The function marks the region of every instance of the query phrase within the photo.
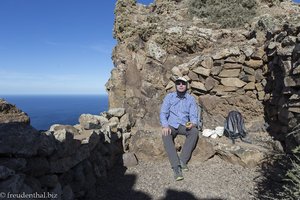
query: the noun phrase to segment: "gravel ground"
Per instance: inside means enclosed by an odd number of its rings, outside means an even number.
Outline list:
[[[200,162],[194,161],[188,165],[191,171],[187,172],[184,172],[184,180],[180,181],[175,181],[173,177],[173,173],[167,160],[163,161],[147,162],[141,162],[136,166],[128,169],[124,168],[116,168],[111,171],[108,178],[100,182],[98,192],[98,199],[141,199],[145,200],[152,199],[164,200],[183,199],[189,200],[204,199],[224,199],[228,200],[233,199],[244,200],[254,199],[254,194],[255,186],[254,179],[260,176],[257,169],[248,169],[238,165],[233,165],[224,161],[217,157],[215,157],[205,162]]]

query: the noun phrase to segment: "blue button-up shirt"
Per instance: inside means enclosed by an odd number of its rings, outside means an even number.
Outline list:
[[[180,98],[177,96],[177,92],[174,92],[170,93],[164,98],[160,113],[160,120],[161,124],[163,127],[167,127],[171,126],[175,128],[178,128],[180,124],[185,126],[186,122],[191,122],[197,126],[198,124],[198,107],[195,98],[191,95],[187,93],[185,94],[184,98]]]

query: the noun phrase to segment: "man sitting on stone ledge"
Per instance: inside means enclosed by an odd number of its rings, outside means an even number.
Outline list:
[[[176,92],[169,93],[164,99],[163,103],[161,107],[160,116],[160,120],[162,127],[162,136],[164,147],[166,151],[172,168],[174,172],[174,176],[176,181],[182,180],[183,178],[182,171],[188,171],[187,163],[190,158],[198,137],[198,131],[196,127],[198,126],[198,107],[196,101],[194,97],[187,93],[188,82],[184,77],[180,77],[175,81],[176,87]],[[174,139],[178,134],[185,135],[186,137],[180,156],[178,157],[174,143]]]

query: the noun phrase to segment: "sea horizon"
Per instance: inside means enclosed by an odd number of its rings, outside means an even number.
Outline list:
[[[51,125],[55,124],[70,125],[74,125],[79,123],[79,118],[81,114],[88,114],[99,115],[100,113],[108,110],[108,95],[102,94],[9,94],[5,95],[0,95],[0,98],[5,99],[9,103],[15,105],[19,109],[26,113],[30,117],[31,125],[35,128],[39,130],[48,130]]]

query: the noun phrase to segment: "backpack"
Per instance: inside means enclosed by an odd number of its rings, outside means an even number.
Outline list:
[[[230,111],[226,119],[224,126],[224,135],[232,140],[232,143],[235,144],[235,139],[240,138],[243,142],[252,143],[250,142],[242,139],[245,138],[247,134],[245,130],[244,120],[242,115],[240,112],[236,111]]]

